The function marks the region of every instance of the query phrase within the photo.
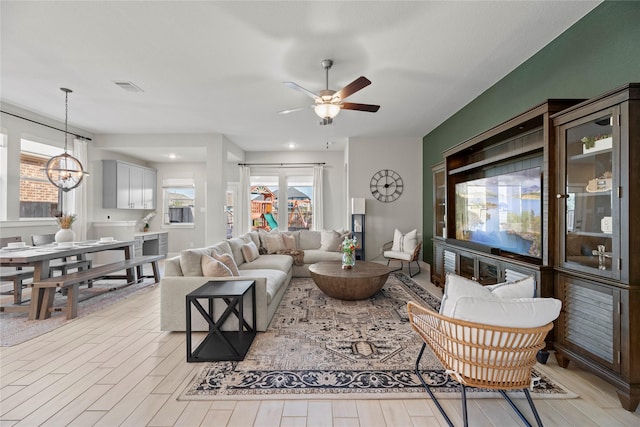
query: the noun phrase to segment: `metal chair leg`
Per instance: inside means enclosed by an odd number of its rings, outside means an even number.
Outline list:
[[[436,406],[447,423],[449,427],[454,427],[454,425],[433,393],[430,389],[420,372],[419,364],[424,352],[427,343],[423,343],[415,364],[415,371],[423,386]]]
[[[414,274],[411,273],[411,262],[408,262],[408,266],[409,272],[410,277],[413,277],[421,272],[421,270],[420,266],[419,261],[416,261],[418,269],[418,271]]]
[[[462,408],[463,422],[465,427],[468,427],[468,416],[467,409],[466,390],[466,386],[462,384],[461,383],[462,389]]]
[[[542,427],[543,425],[540,417],[532,399],[530,393],[528,389],[524,389],[524,392],[531,409],[533,413],[537,423],[539,427]]]
[[[526,418],[523,413],[519,410],[515,404],[507,394],[504,390],[499,390],[500,394],[502,395],[526,426],[531,427],[533,426]],[[542,422],[536,409],[528,389],[523,389],[523,390],[531,408],[535,418],[536,422],[539,427],[543,427]]]

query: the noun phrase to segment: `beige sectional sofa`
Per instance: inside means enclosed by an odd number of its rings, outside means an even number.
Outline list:
[[[186,331],[186,309],[185,296],[209,281],[256,280],[256,327],[259,332],[266,330],[279,304],[292,277],[310,277],[308,268],[311,264],[322,261],[341,261],[341,254],[335,243],[342,241],[346,232],[301,230],[281,233],[294,237],[296,249],[303,251],[303,265],[294,265],[294,258],[288,254],[266,253],[265,239],[275,236],[273,232],[267,236],[257,232],[250,232],[239,237],[226,240],[205,248],[183,250],[179,256],[167,259],[165,263],[165,273],[160,283],[161,293],[161,331]],[[201,264],[203,255],[211,255],[213,250],[219,255],[228,254],[232,256],[238,269],[239,275],[230,277],[216,277],[204,276]],[[247,262],[243,253],[243,247],[251,242],[263,252],[258,258]],[[192,308],[192,329],[197,331],[208,330],[208,325],[197,311]],[[223,329],[237,330],[237,319],[233,315],[225,324]],[[245,301],[245,319],[252,321],[250,295]],[[227,306],[221,301],[216,301],[214,308],[217,317]]]

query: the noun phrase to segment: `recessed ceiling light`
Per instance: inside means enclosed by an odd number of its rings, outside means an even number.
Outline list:
[[[176,154],[171,153],[166,156],[169,157],[171,159],[175,159],[177,158]]]
[[[293,149],[296,147],[296,144],[292,142],[291,141],[288,145],[288,148]]]

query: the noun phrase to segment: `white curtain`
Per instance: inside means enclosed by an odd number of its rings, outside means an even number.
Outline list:
[[[323,218],[323,171],[324,167],[322,165],[314,166],[313,175],[313,192],[312,196],[313,200],[313,221],[312,228],[319,231],[324,229]]]
[[[251,172],[249,166],[240,166],[240,180],[238,194],[238,201],[237,212],[239,220],[238,229],[236,235],[238,236],[246,233],[251,230],[251,215],[250,192],[250,176]]]
[[[89,178],[85,176],[80,185],[73,190],[66,192],[69,196],[68,210],[76,214],[77,218],[74,224],[73,228],[76,234],[76,240],[82,241],[87,239],[88,216],[87,197],[89,182]],[[73,156],[80,161],[85,171],[87,171],[88,166],[87,145],[86,141],[75,139],[73,146]]]

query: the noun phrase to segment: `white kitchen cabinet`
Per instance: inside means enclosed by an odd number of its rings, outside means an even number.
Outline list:
[[[103,208],[134,209],[156,209],[156,170],[128,163],[115,160],[103,160]]]

